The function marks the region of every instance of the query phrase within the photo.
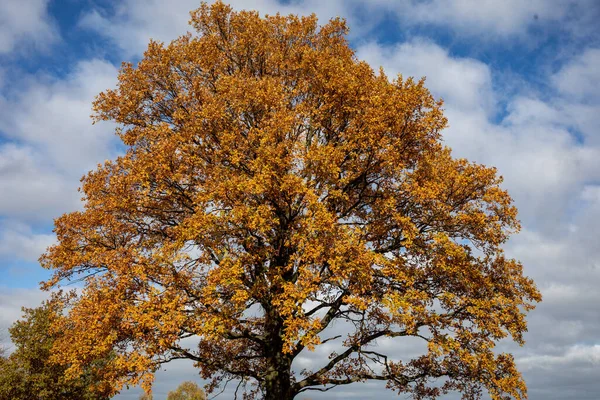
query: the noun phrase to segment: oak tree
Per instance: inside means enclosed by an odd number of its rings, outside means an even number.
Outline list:
[[[385,381],[389,389],[418,398],[435,397],[455,389],[466,398],[478,398],[484,388],[493,399],[526,398],[526,386],[510,354],[495,354],[494,343],[508,336],[522,344],[526,313],[542,297],[518,261],[505,257],[501,246],[519,227],[516,210],[495,169],[453,157],[440,136],[446,124],[441,102],[433,98],[420,79],[390,78],[356,58],[346,39],[347,27],[340,18],[319,27],[315,16],[261,16],[255,12],[236,12],[219,2],[191,12],[191,24],[199,34],[186,34],[168,44],[151,41],[140,63],[122,65],[117,88],[100,93],[94,104],[96,120],[115,121],[127,153],[113,161],[107,161],[82,179],[85,209],[61,216],[54,224],[59,243],[49,248],[40,261],[55,272],[47,288],[78,278],[85,287],[69,301],[70,312],[55,324],[64,334],[56,345],[55,360],[69,364],[74,377],[92,360],[113,351],[116,355],[102,372],[117,392],[124,384],[151,384],[153,372],[163,363],[180,358],[192,359],[203,377],[213,379],[208,391],[234,378],[250,398],[291,399],[300,393],[373,380]],[[396,343],[406,338],[420,339],[426,346],[423,354],[411,358],[376,346],[378,342]],[[330,354],[319,365],[300,370],[294,361],[310,350]],[[197,346],[186,346],[189,337],[197,338]]]

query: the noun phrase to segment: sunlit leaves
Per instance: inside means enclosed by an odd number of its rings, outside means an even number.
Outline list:
[[[71,313],[57,325],[65,330],[65,340],[58,343],[57,358],[70,363],[75,373],[93,355],[114,349],[116,358],[105,369],[116,390],[123,385],[152,380],[151,374],[161,362],[183,357],[195,360],[203,376],[214,378],[211,388],[233,377],[257,386],[247,393],[268,398],[290,398],[311,387],[341,385],[370,379],[387,380],[389,387],[422,398],[454,389],[476,398],[482,385],[496,398],[525,396],[525,386],[510,357],[492,353],[495,341],[510,334],[519,343],[526,328],[524,314],[540,297],[532,281],[522,275],[520,263],[504,258],[501,246],[519,227],[515,209],[495,169],[454,158],[439,136],[446,125],[441,101],[436,101],[420,81],[400,76],[392,80],[356,59],[345,38],[346,25],[339,19],[319,28],[315,17],[273,16],[262,18],[255,12],[235,12],[218,2],[192,12],[192,24],[200,35],[186,35],[168,44],[152,42],[139,64],[122,66],[118,88],[101,93],[95,103],[96,119],[116,121],[128,152],[120,158],[103,164],[83,178],[84,211],[64,215],[55,221],[59,243],[48,250],[41,262],[56,272],[48,287],[70,279],[83,279],[85,287],[70,303]],[[332,339],[324,331],[336,320],[344,320],[350,329],[336,353],[314,370],[295,377],[290,370],[295,356]],[[396,361],[369,348],[379,339],[415,336],[428,342],[429,353],[412,360]],[[198,349],[187,349],[180,340],[194,335],[199,341]],[[430,378],[447,377],[443,387],[430,386]]]

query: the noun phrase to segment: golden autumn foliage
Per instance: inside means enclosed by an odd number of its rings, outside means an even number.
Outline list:
[[[55,345],[55,361],[67,363],[72,377],[84,370],[87,363],[112,351],[117,354],[102,372],[116,393],[124,385],[152,382],[152,373],[162,364],[178,357],[193,360],[204,378],[213,378],[208,391],[230,379],[240,380],[249,398],[290,399],[300,393],[370,380],[384,380],[390,389],[422,399],[458,389],[467,399],[478,398],[483,387],[493,399],[526,398],[526,387],[509,354],[494,354],[494,342],[510,335],[519,344],[526,329],[525,314],[541,297],[532,281],[523,275],[521,263],[504,257],[501,245],[518,229],[517,212],[494,169],[452,157],[450,150],[441,143],[441,131],[446,125],[441,102],[434,99],[421,81],[399,77],[392,79],[357,60],[345,37],[348,28],[339,18],[319,27],[316,17],[277,16],[260,17],[257,12],[236,12],[220,2],[192,12],[191,23],[199,35],[187,34],[166,45],[152,41],[139,64],[123,64],[117,88],[100,94],[94,105],[97,119],[117,122],[117,133],[127,147],[126,155],[102,165],[83,178],[84,211],[66,214],[56,220],[57,243],[40,260],[55,273],[46,288],[81,278],[85,287],[68,301],[69,313],[54,326],[65,333]],[[408,336],[427,343],[425,354],[412,359],[396,359],[375,346],[378,340],[399,341]],[[336,350],[313,369],[298,371],[293,360],[325,343]],[[181,339],[197,337],[198,345],[188,349]]]

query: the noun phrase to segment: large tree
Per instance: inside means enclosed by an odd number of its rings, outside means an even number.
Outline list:
[[[504,257],[501,246],[519,227],[516,210],[495,169],[453,157],[440,136],[446,124],[441,101],[436,101],[421,82],[399,76],[393,80],[356,58],[345,37],[348,29],[340,18],[319,27],[316,17],[272,16],[261,18],[257,12],[235,12],[221,2],[192,11],[191,24],[200,34],[183,36],[166,45],[152,40],[138,65],[123,64],[117,88],[100,94],[94,104],[97,120],[115,121],[126,150],[125,155],[100,166],[83,178],[84,210],[67,214],[56,220],[57,243],[42,258],[43,265],[55,271],[48,288],[73,279],[84,280],[84,288],[69,302],[70,313],[56,324],[66,333],[57,345],[56,359],[71,364],[70,373],[77,375],[88,362],[114,350],[117,356],[105,366],[105,376],[117,390],[125,384],[150,383],[158,365],[176,358],[189,358],[215,386],[233,378],[247,385],[248,395],[268,399],[291,399],[300,393],[371,380],[387,381],[387,388],[422,399],[458,389],[467,398],[477,398],[484,387],[494,399],[525,398],[526,387],[510,355],[493,352],[495,342],[509,335],[520,344],[526,327],[525,314],[541,297],[532,281],[523,275],[520,262]],[[399,341],[410,336],[426,343],[424,354],[411,359],[376,348],[377,340]],[[335,348],[318,366],[300,371],[293,362],[306,351]],[[198,347],[185,347],[188,337],[198,338]]]

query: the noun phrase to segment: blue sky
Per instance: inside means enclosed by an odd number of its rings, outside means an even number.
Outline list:
[[[529,317],[530,327],[524,349],[501,343],[501,348],[513,351],[529,385],[531,399],[600,399],[600,243],[600,131],[600,2],[592,0],[478,0],[370,0],[236,1],[232,5],[236,8],[258,9],[261,13],[316,13],[322,21],[337,16],[346,17],[351,30],[350,39],[358,57],[376,68],[382,65],[389,75],[426,76],[429,89],[444,100],[450,126],[443,136],[455,155],[498,167],[519,209],[524,229],[505,246],[508,254],[523,261],[526,273],[537,281],[545,300]],[[120,61],[137,61],[151,38],[168,41],[187,31],[188,12],[200,4],[196,1],[4,0],[0,2],[0,329],[5,330],[19,315],[21,305],[36,306],[46,295],[37,289],[38,282],[49,275],[35,261],[53,239],[52,219],[80,207],[79,178],[99,162],[115,157],[122,150],[109,123],[91,125],[91,100],[101,91],[114,86]],[[159,399],[182,380],[196,377],[190,364],[178,363],[159,373],[155,390]],[[378,384],[334,390],[325,397],[395,398]],[[119,398],[137,399],[138,390],[125,391]]]

